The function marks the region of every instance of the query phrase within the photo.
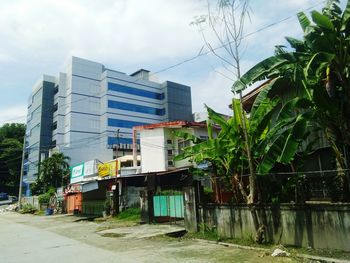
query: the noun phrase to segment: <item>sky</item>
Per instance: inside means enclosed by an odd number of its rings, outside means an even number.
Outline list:
[[[65,66],[71,56],[81,57],[101,63],[109,68],[130,74],[141,68],[156,72],[152,77],[162,82],[168,80],[191,86],[193,112],[205,111],[204,103],[220,113],[230,114],[229,104],[233,96],[231,87],[235,79],[232,68],[210,52],[195,59],[166,70],[167,68],[208,51],[203,38],[203,34],[213,48],[220,45],[210,28],[203,26],[201,30],[196,26],[191,24],[197,17],[207,14],[207,0],[149,0],[145,1],[131,0],[0,0],[0,125],[9,122],[25,122],[28,98],[35,83],[43,74],[56,75],[65,71]],[[274,45],[287,45],[284,36],[302,38],[302,32],[295,15],[300,11],[310,12],[309,8],[320,10],[325,1],[315,0],[250,0],[250,21],[246,21],[244,35],[250,34],[242,39],[241,57],[242,73],[261,60],[273,55]],[[264,27],[276,22],[274,26]],[[224,55],[223,50],[219,50],[220,54]],[[215,1],[210,0],[212,7]],[[346,0],[341,0],[342,6]]]

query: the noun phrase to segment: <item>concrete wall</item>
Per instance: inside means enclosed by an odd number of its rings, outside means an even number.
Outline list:
[[[33,206],[37,209],[40,210],[40,205],[38,200],[38,196],[33,196],[29,197],[23,197],[22,200],[22,205],[27,204],[29,204]]]
[[[167,163],[165,144],[165,136],[163,127],[158,129],[146,130],[142,130],[140,133],[141,162],[142,164],[142,173],[152,172],[165,171],[167,167]]]
[[[264,206],[256,207],[256,216],[258,225],[264,224],[267,228],[266,233],[267,240],[274,243],[295,246],[342,250],[346,251],[350,251],[350,204],[328,204],[312,204],[314,205],[296,206],[291,205],[271,206]],[[200,205],[198,220],[200,224],[204,224],[209,227],[216,228],[220,236],[238,238],[255,238],[255,232],[254,219],[251,207],[243,206],[217,205]]]
[[[121,210],[125,208],[132,207],[140,207],[141,204],[140,203],[141,199],[140,198],[141,194],[140,193],[141,191],[145,191],[145,187],[127,186],[125,189],[125,191],[120,198],[120,206]]]

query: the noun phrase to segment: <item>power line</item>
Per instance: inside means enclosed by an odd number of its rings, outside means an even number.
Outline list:
[[[156,71],[149,74],[150,76],[161,73],[180,66],[184,64],[195,60],[198,58],[209,54],[216,50],[223,48],[233,42],[226,42],[228,43],[215,47],[208,51],[204,52],[200,52],[195,56],[186,59],[177,63]],[[279,24],[288,20],[295,17],[295,14],[289,16],[275,22],[269,24],[255,31],[249,33],[241,37],[240,41],[241,40],[263,31],[269,28]],[[69,143],[72,144],[82,143],[91,139],[93,139],[93,141],[101,139],[109,135],[103,134],[96,134],[98,135],[82,139]],[[61,108],[65,106],[73,104],[90,98],[91,97],[85,96],[84,97],[73,101],[64,103],[60,106]],[[299,12],[304,12],[314,8],[321,4],[327,1],[322,1]],[[138,81],[143,79],[140,77],[133,81],[128,81],[129,83],[134,84],[139,84]],[[9,119],[2,122],[10,121],[25,117],[28,115],[24,115],[20,117]],[[97,92],[91,96],[99,96],[105,93],[103,92]],[[72,92],[62,98],[66,100],[68,96],[76,95]],[[157,147],[166,148],[166,147],[155,145],[151,145],[147,145],[151,147]],[[51,110],[52,109],[41,109],[40,113]],[[59,147],[67,145],[67,143],[62,143],[58,145],[55,145]],[[52,147],[38,147],[38,149],[46,149],[44,148],[52,149]],[[74,147],[70,147],[69,149],[79,148],[79,146]],[[33,150],[37,148],[28,148]],[[19,151],[23,151],[20,148]]]
[[[224,44],[211,49],[211,50],[204,52],[200,52],[195,56],[186,59],[177,63],[156,71],[149,74],[150,76],[167,71],[171,69],[175,68],[184,64],[192,61],[202,56],[204,56],[209,54],[216,50],[223,48],[232,43],[232,41],[225,44]],[[242,36],[240,40],[244,39],[258,33],[288,20],[295,17],[296,14],[294,14],[277,21],[264,26],[257,30],[249,33],[243,36]],[[304,12],[312,9],[326,2],[327,1],[321,1],[321,2],[302,10],[297,13]],[[86,97],[81,99],[61,105],[61,107],[72,104],[72,103],[87,99],[90,97]],[[15,118],[9,119],[2,121],[5,122],[10,121],[26,117],[28,115],[24,115]],[[130,83],[137,84],[139,84],[136,82],[142,79],[141,77],[136,80],[136,81]],[[92,96],[98,95],[102,92],[99,92]],[[72,95],[72,93],[71,93],[67,95]]]

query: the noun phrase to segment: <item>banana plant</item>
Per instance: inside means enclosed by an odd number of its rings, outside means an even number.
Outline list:
[[[195,144],[184,149],[183,153],[175,157],[178,160],[189,158],[197,163],[207,161],[211,163],[213,168],[214,176],[232,178],[233,183],[237,184],[245,203],[249,201],[249,193],[239,180],[235,179],[239,176],[246,173],[248,165],[246,149],[244,144],[243,121],[245,121],[248,134],[249,143],[253,154],[255,169],[260,175],[268,174],[271,169],[278,163],[288,164],[293,159],[307,131],[307,127],[308,123],[306,114],[311,114],[306,110],[303,115],[294,114],[294,116],[290,116],[290,114],[296,106],[302,106],[304,101],[300,100],[296,100],[286,105],[282,106],[279,98],[270,96],[271,91],[280,85],[282,78],[276,78],[267,84],[265,88],[257,97],[254,103],[249,117],[242,118],[240,100],[233,99],[232,104],[233,116],[227,120],[212,109],[207,106],[208,116],[208,120],[207,124],[209,139],[205,141],[201,141],[191,135],[177,132],[177,136],[182,137],[191,138]],[[220,127],[220,131],[216,137],[212,136],[214,125]]]
[[[303,111],[299,112],[300,123],[305,117],[314,126],[323,130],[325,137],[333,151],[340,167],[345,169],[350,167],[345,157],[349,156],[350,136],[350,57],[349,53],[350,45],[350,0],[343,12],[339,6],[339,0],[328,1],[322,12],[311,11],[311,21],[303,12],[297,15],[301,27],[305,36],[300,40],[288,37],[286,39],[293,51],[289,52],[282,46],[277,46],[275,55],[268,58],[257,64],[242,76],[239,80],[235,82],[232,88],[235,93],[261,80],[266,79],[283,78],[290,84],[279,89],[289,92],[289,99],[300,98],[308,101],[307,111],[312,113],[305,115]]]

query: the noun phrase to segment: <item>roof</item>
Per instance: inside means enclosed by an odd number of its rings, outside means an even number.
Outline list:
[[[256,97],[265,87],[268,84],[273,80],[269,79],[246,94],[242,97],[242,102],[244,110],[248,111],[249,113],[251,109]],[[231,104],[229,106],[232,110],[232,104]]]
[[[148,129],[165,128],[173,128],[192,127],[196,127],[205,128],[207,127],[206,123],[202,123],[190,121],[173,121],[169,122],[165,122],[152,124],[140,126],[136,126],[132,128],[135,130],[144,130]]]
[[[145,72],[149,73],[151,71],[144,69],[140,69],[135,72],[131,74],[130,75],[130,76],[134,76],[140,73],[141,72]]]
[[[141,177],[152,176],[158,176],[170,174],[186,171],[190,170],[189,169],[189,167],[181,167],[183,168],[178,168],[166,171],[155,172],[141,173],[137,174],[133,174],[122,176],[118,176],[117,179],[119,180],[125,178]]]

